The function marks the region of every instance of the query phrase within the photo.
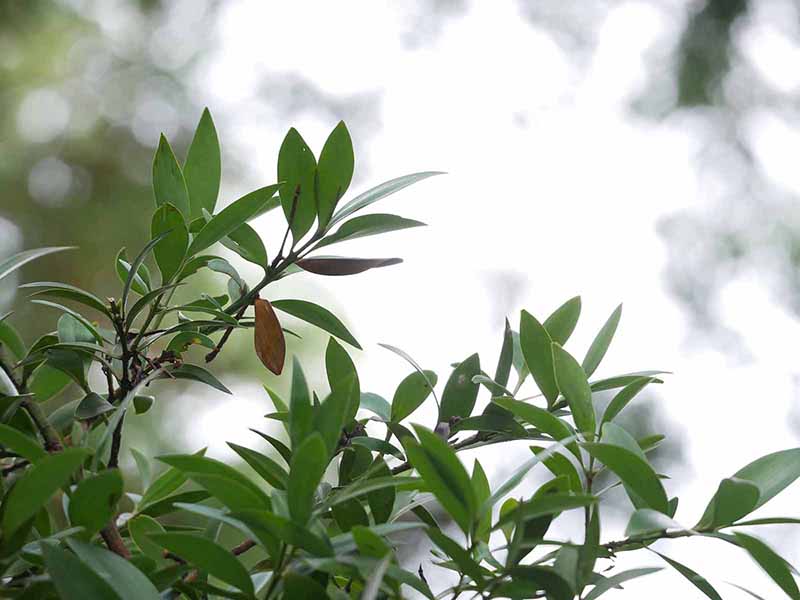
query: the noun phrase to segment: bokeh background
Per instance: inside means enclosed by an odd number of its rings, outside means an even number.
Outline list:
[[[792,0],[448,0],[317,2],[105,0],[1,0],[0,5],[0,256],[43,245],[80,246],[24,267],[20,280],[63,280],[108,296],[119,293],[112,258],[121,245],[136,250],[147,240],[151,210],[150,161],[161,131],[182,156],[204,105],[212,110],[223,145],[223,203],[275,179],[275,158],[285,130],[295,125],[317,151],[338,119],[346,120],[356,144],[355,192],[395,176],[422,170],[448,171],[386,200],[380,210],[422,220],[431,226],[349,244],[352,256],[403,256],[405,264],[351,278],[296,276],[270,288],[269,297],[307,297],[331,308],[347,322],[366,350],[356,356],[363,389],[389,397],[407,368],[377,342],[397,344],[444,378],[451,364],[478,350],[491,366],[499,349],[504,317],[525,308],[542,318],[573,294],[583,297],[582,321],[569,346],[580,354],[619,301],[625,302],[622,324],[599,375],[658,367],[674,372],[661,387],[639,399],[626,424],[640,433],[667,433],[669,442],[657,454],[658,467],[673,474],[667,491],[682,498],[677,519],[694,524],[719,481],[761,454],[799,445],[798,352],[800,345],[800,81],[800,5]],[[262,416],[273,409],[260,383],[286,390],[259,365],[247,335],[234,336],[214,369],[235,393],[231,398],[194,384],[163,393],[156,410],[129,420],[130,444],[149,455],[209,445],[209,454],[234,462],[225,440],[258,445],[247,427],[274,428]],[[718,543],[679,539],[659,546],[721,585],[726,599],[747,597],[722,581],[735,580],[773,599],[779,592],[743,554]],[[694,598],[699,592],[675,573],[665,570],[608,595],[614,598]],[[30,306],[9,281],[0,290],[0,308],[15,308],[14,322],[29,339],[54,327],[56,316]],[[322,335],[296,324],[305,341],[292,344],[315,384],[322,385]],[[492,482],[498,482],[529,454],[524,445],[481,452]],[[786,529],[759,531],[795,562],[800,561],[800,538]],[[797,515],[798,487],[766,505],[759,515]],[[615,522],[603,538],[619,537],[629,511],[621,494],[605,508]],[[273,252],[282,231],[276,214],[254,222]],[[657,563],[646,556],[621,559],[620,566]],[[576,535],[580,528],[564,518],[561,535]],[[257,278],[255,270],[231,256],[246,277]]]

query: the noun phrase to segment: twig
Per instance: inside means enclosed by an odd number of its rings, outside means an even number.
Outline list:
[[[125,544],[120,534],[113,517],[108,523],[100,532],[101,536],[109,549],[125,559],[130,559],[130,553]]]

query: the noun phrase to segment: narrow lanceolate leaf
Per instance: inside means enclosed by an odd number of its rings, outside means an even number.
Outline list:
[[[432,176],[443,174],[442,172],[421,172],[396,178],[385,182],[365,192],[354,198],[343,206],[334,215],[329,225],[330,226],[346,218],[351,214],[417,182]]]
[[[296,129],[291,128],[285,137],[279,152],[277,172],[278,180],[281,184],[279,190],[281,202],[286,219],[290,226],[294,240],[298,240],[311,229],[317,215],[315,192],[316,160],[311,150]]]
[[[251,449],[229,442],[228,445],[232,449],[246,462],[267,482],[274,487],[281,490],[286,489],[286,483],[288,479],[288,475],[283,468],[270,458],[262,454]]]
[[[189,234],[182,216],[175,206],[170,203],[164,203],[154,213],[151,226],[151,234],[154,238],[166,233],[152,250],[162,276],[162,284],[169,282],[180,269],[184,260],[189,242]]]
[[[98,545],[82,542],[70,537],[67,542],[70,548],[84,564],[88,565],[93,570],[110,585],[122,600],[156,600],[159,596],[156,588],[146,575],[129,562],[118,555]]]
[[[598,333],[591,345],[582,363],[584,370],[589,378],[593,374],[601,362],[605,355],[616,331],[621,316],[622,308],[621,303],[611,315]]]
[[[513,342],[514,336],[507,318],[505,324],[503,340],[500,355],[494,377],[494,381],[501,386],[507,386],[513,361],[513,352],[514,346]]]
[[[23,251],[12,256],[0,262],[0,279],[2,279],[25,264],[38,258],[54,253],[66,250],[75,249],[75,247],[71,246],[69,247],[47,247]]]
[[[89,450],[81,448],[69,448],[61,452],[44,457],[22,476],[7,495],[3,506],[2,527],[5,536],[10,536],[37,513],[56,491],[68,482],[70,477],[90,454]]]
[[[668,500],[664,489],[659,478],[647,461],[628,449],[614,445],[602,443],[586,443],[582,446],[596,459],[604,464],[621,479],[624,484],[646,503],[647,507],[666,514],[669,510]]]
[[[571,336],[577,324],[581,310],[581,298],[577,296],[567,301],[557,309],[547,318],[543,324],[553,341],[563,346]]]
[[[395,265],[404,262],[399,258],[358,258],[336,257],[315,257],[298,260],[296,264],[305,271],[321,275],[332,276],[344,276],[358,274],[371,269]]]
[[[244,223],[220,241],[224,246],[236,253],[242,258],[265,269],[268,262],[267,252],[263,242],[257,232],[249,225]]]
[[[273,307],[318,327],[340,339],[360,349],[362,348],[353,336],[339,319],[328,310],[316,304],[307,301],[291,299],[276,300],[271,303]]]
[[[106,304],[96,296],[79,288],[64,283],[56,282],[35,282],[18,286],[21,289],[33,289],[32,297],[41,295],[61,298],[71,300],[92,308],[108,316],[112,315]]]
[[[656,554],[688,580],[707,597],[713,600],[722,600],[722,598],[710,583],[702,576],[693,570],[679,562],[672,559],[660,553],[653,551]]]
[[[596,420],[592,398],[592,392],[583,369],[572,356],[559,345],[554,342],[552,349],[555,373],[558,387],[566,399],[578,429],[590,438],[595,431]]]
[[[424,226],[425,223],[390,214],[372,214],[354,218],[342,224],[336,232],[322,239],[315,247],[318,249],[339,242],[415,227]]]
[[[612,589],[616,588],[625,582],[630,580],[656,572],[662,570],[659,568],[649,568],[645,567],[621,572],[616,574],[601,581],[585,596],[585,600],[594,600]]]
[[[339,201],[343,197],[351,182],[354,169],[354,155],[351,137],[344,123],[340,121],[328,137],[321,152],[317,169],[316,187],[317,209],[320,229],[324,229],[330,220]]]
[[[187,533],[157,533],[150,534],[150,538],[156,543],[179,556],[183,559],[222,581],[231,585],[250,596],[254,594],[253,584],[247,571],[240,561],[226,549],[207,538]]]
[[[523,310],[521,316],[519,340],[521,349],[527,366],[537,385],[547,400],[548,405],[552,405],[558,396],[559,390],[556,382],[553,364],[552,340],[544,326],[529,313]]]
[[[167,203],[173,204],[180,212],[185,220],[189,219],[191,214],[187,187],[182,170],[166,138],[162,133],[153,163],[152,174],[152,182],[156,206],[160,206]]]
[[[736,540],[748,553],[753,559],[787,595],[794,600],[800,599],[800,591],[792,575],[792,568],[786,561],[760,539],[743,533],[735,532]]]
[[[216,204],[220,185],[221,171],[221,161],[219,141],[212,117],[207,107],[202,114],[189,149],[184,167],[184,174],[189,197],[191,219],[202,217],[203,209],[213,214]]]
[[[117,256],[117,261],[118,275],[122,276],[120,270],[125,272],[123,290],[121,303],[124,309],[127,304],[127,300],[131,289],[144,296],[150,289],[149,272],[144,262],[150,252],[161,239],[167,235],[166,232],[155,237],[148,242],[132,262],[128,266],[123,259],[125,251],[124,247]]]
[[[289,510],[292,520],[301,525],[307,522],[311,514],[314,502],[315,491],[321,481],[328,463],[326,450],[324,441],[319,433],[314,433],[303,441],[294,451],[292,458],[287,491]]]
[[[777,452],[764,456],[749,464],[735,473],[732,478],[754,484],[759,490],[758,499],[751,511],[763,505],[795,481],[800,475],[800,448],[796,448]],[[706,527],[712,524],[716,510],[717,496],[715,495],[709,503],[697,527]]]
[[[313,414],[307,382],[299,361],[295,355],[293,362],[289,417],[289,431],[292,448],[297,448],[311,433],[313,425]]]
[[[342,392],[347,397],[346,409],[343,415],[343,425],[349,424],[356,416],[359,407],[361,394],[358,374],[354,362],[342,345],[337,342],[334,338],[330,338],[325,353],[325,362],[327,378],[332,393]]]
[[[411,463],[421,476],[430,490],[464,532],[469,532],[476,514],[476,501],[469,476],[453,450],[443,440],[433,433],[421,427],[414,427],[421,442],[418,443],[409,437],[402,440],[408,457]]]
[[[30,461],[35,463],[47,456],[45,450],[31,437],[14,428],[4,424],[0,424],[0,446],[12,451]]]
[[[481,373],[479,355],[475,353],[459,364],[452,373],[443,391],[439,417],[439,422],[447,422],[453,417],[465,418],[470,416],[476,401],[480,385],[472,382],[473,377]]]
[[[98,573],[72,553],[63,550],[55,544],[41,543],[42,554],[46,567],[60,598],[64,600],[84,600],[88,598],[95,598],[103,600],[124,600],[105,579],[101,577]],[[157,595],[151,600],[157,600]]]
[[[12,313],[8,313],[0,319],[0,343],[7,351],[11,353],[12,357],[17,360],[21,360],[25,357],[27,350],[24,342],[17,329],[10,324],[7,318]]]
[[[395,392],[391,406],[391,421],[398,422],[404,419],[413,413],[425,400],[431,393],[437,382],[437,375],[432,371],[427,371],[421,372],[415,371],[402,380]]]
[[[254,303],[255,312],[254,339],[255,351],[264,366],[275,375],[281,375],[285,361],[286,344],[282,328],[272,307],[267,300],[257,298]]]
[[[629,537],[641,536],[668,530],[683,530],[684,528],[678,523],[663,513],[646,508],[642,508],[636,510],[632,515],[626,528],[625,535]]]
[[[242,225],[258,214],[266,206],[277,189],[278,185],[271,185],[259,189],[240,198],[226,207],[216,215],[197,233],[188,250],[188,255],[193,256],[235,231]]]
[[[163,549],[150,539],[149,535],[155,533],[164,533],[165,529],[158,521],[146,515],[138,515],[127,522],[128,532],[132,540],[143,554],[157,561],[163,558]]]
[[[206,384],[224,393],[231,394],[230,390],[219,381],[215,376],[205,369],[196,365],[185,363],[178,367],[170,370],[168,375],[164,374],[161,378],[185,379]]]
[[[634,380],[621,389],[607,406],[602,416],[600,426],[607,422],[612,421],[648,384],[661,381],[654,377],[642,377]]]

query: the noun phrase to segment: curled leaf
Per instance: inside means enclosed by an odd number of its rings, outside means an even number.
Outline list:
[[[267,369],[276,375],[280,375],[284,366],[286,346],[284,334],[279,321],[270,303],[266,300],[257,297],[254,304],[255,310],[254,342],[256,354]]]

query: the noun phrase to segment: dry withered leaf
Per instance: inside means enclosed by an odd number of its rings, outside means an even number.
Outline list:
[[[284,334],[279,321],[270,303],[266,300],[257,297],[254,303],[255,313],[254,342],[256,354],[267,369],[276,375],[280,375],[284,366],[286,346]]]
[[[298,260],[297,265],[306,271],[321,275],[336,276],[351,275],[360,273],[370,269],[389,266],[401,263],[403,259],[397,258],[379,258],[371,259],[336,257],[315,257]]]

